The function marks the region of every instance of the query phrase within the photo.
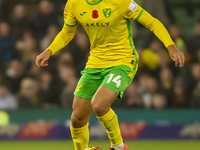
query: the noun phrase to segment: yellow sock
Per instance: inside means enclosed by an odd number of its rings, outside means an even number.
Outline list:
[[[119,127],[118,118],[114,111],[111,108],[104,116],[98,117],[97,118],[99,119],[106,129],[107,133],[111,143],[111,145],[116,146],[114,145],[118,145],[123,142],[123,140],[121,136],[121,133]]]
[[[71,134],[75,149],[76,150],[85,150],[87,147],[88,149],[89,135],[88,122],[87,125],[83,126],[85,127],[77,128],[73,128],[71,124],[70,126]]]

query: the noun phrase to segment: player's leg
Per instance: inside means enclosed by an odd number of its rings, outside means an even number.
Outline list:
[[[135,70],[123,65],[122,66],[118,66],[114,67],[110,70],[107,73],[103,82],[95,94],[92,100],[92,106],[93,110],[97,116],[97,117],[102,123],[106,129],[109,138],[111,143],[111,146],[120,150],[126,150],[127,148],[128,147],[124,147],[124,145],[122,137],[120,132],[118,120],[117,116],[114,111],[110,108],[111,105],[117,97],[118,95],[122,96],[123,92],[125,89],[131,82],[134,76],[136,71]]]
[[[89,137],[88,124],[89,123],[87,123],[92,112],[93,111],[91,105],[91,100],[96,91],[102,82],[102,78],[101,76],[97,76],[100,74],[101,70],[97,69],[84,69],[86,70],[82,71],[82,76],[80,79],[76,89],[74,93],[75,97],[74,96],[73,107],[73,112],[71,118],[72,123],[71,124],[71,133],[73,141],[75,146],[75,150],[83,150],[87,148],[88,148]]]
[[[120,132],[118,120],[117,116],[114,111],[110,108],[111,105],[117,97],[118,95],[119,94],[110,89],[106,87],[102,86],[100,86],[100,87],[94,96],[92,100],[92,107],[97,117],[105,127],[109,138],[112,146],[116,146],[121,144],[121,148],[122,150],[124,146],[122,137]]]
[[[122,141],[121,135],[119,129],[117,117],[113,110],[109,107],[111,107],[111,105],[117,97],[118,95],[119,94],[110,89],[106,87],[102,86],[100,86],[100,87],[97,91],[92,100],[92,106],[93,110],[95,113],[98,119],[102,122],[106,129],[108,133],[109,139],[110,139],[112,144],[115,145],[117,145],[121,143]],[[113,130],[116,131],[114,134],[109,132],[112,132]]]
[[[70,127],[72,139],[74,144],[75,150],[83,150],[87,148],[88,147],[89,137],[88,121],[93,111],[91,105],[91,101],[75,96],[74,98],[73,105],[73,111],[71,117],[71,125]]]

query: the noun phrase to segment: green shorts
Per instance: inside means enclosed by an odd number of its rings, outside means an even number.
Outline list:
[[[99,69],[87,68],[85,69],[81,72],[82,76],[79,81],[74,93],[75,96],[86,99],[91,100],[97,90],[100,86],[103,86],[108,88],[112,90],[117,93],[119,93],[119,97],[121,98],[125,89],[132,81],[136,73],[137,69],[137,67],[136,67],[132,69],[130,67],[123,65],[118,65],[120,66],[116,66],[107,68],[97,68]]]

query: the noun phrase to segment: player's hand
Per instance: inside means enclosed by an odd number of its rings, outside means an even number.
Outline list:
[[[185,56],[184,56],[183,52],[179,51],[176,47],[175,45],[171,45],[167,47],[169,54],[170,58],[175,62],[175,65],[177,68],[179,63],[179,67],[183,67],[184,65],[185,60]]]
[[[48,66],[48,61],[46,60],[48,60],[50,56],[52,51],[48,49],[49,50],[46,50],[36,57],[36,58],[35,62],[38,67],[43,67]]]

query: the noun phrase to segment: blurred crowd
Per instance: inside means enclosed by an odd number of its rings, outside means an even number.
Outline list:
[[[0,109],[48,108],[72,108],[73,93],[80,76],[80,71],[84,69],[89,53],[90,44],[87,36],[82,27],[78,26],[75,37],[67,46],[50,58],[48,67],[38,68],[35,64],[36,56],[46,49],[51,43],[55,37],[62,28],[63,24],[63,18],[62,14],[65,6],[65,2],[56,4],[48,0],[42,0],[37,3],[37,9],[30,15],[30,11],[26,4],[20,3],[10,8],[10,4],[5,0],[0,0]],[[188,38],[183,36],[180,27],[164,19],[165,24],[178,49],[184,52],[186,59],[184,68],[176,68],[174,64],[169,57],[167,50],[159,40],[149,31],[148,34],[139,39],[141,44],[134,43],[140,56],[139,63],[139,69],[132,84],[125,90],[122,100],[116,100],[112,107],[131,108],[145,108],[152,109],[175,108],[200,108],[200,20],[190,27],[193,28],[193,35]],[[135,31],[146,30],[138,24],[134,22],[133,27],[133,39],[137,39],[140,33]]]

